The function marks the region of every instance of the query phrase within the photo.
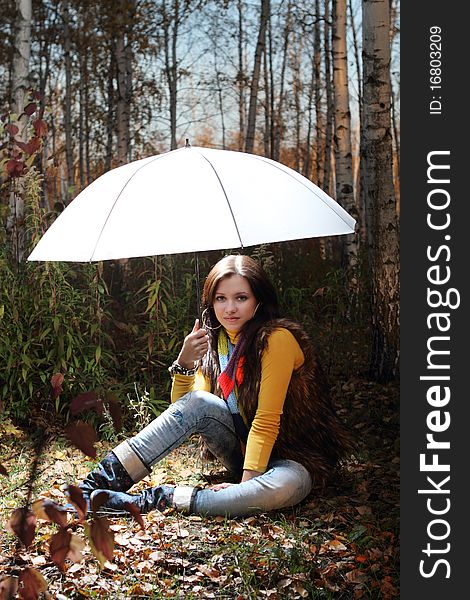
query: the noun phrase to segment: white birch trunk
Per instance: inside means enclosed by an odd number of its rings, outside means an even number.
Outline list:
[[[250,93],[250,98],[246,138],[245,143],[245,152],[252,153],[254,148],[255,132],[258,91],[261,68],[262,53],[265,51],[266,35],[266,31],[270,10],[270,0],[261,0],[261,13],[260,24],[254,62]]]
[[[13,112],[19,116],[23,111],[25,104],[25,98],[29,85],[29,67],[31,43],[31,32],[32,4],[31,0],[16,0],[16,6],[17,14],[15,22],[15,35],[13,65],[12,82]]]
[[[23,113],[29,84],[29,66],[31,47],[31,32],[32,4],[31,0],[16,0],[15,34],[12,81],[12,112],[19,116]],[[21,177],[14,182],[15,188],[10,194],[9,201],[9,211],[6,224],[7,234],[12,243],[13,251],[18,263],[23,260],[25,240],[25,230],[24,215],[25,211],[24,198],[24,185]],[[24,127],[28,118],[24,116],[19,119],[19,137],[22,137]]]
[[[351,118],[349,102],[348,69],[348,64],[346,34],[346,0],[333,0],[333,38],[332,42],[333,62],[333,74],[335,101],[335,130],[334,139],[336,171],[336,200],[352,217],[358,220],[358,215],[355,202],[353,182],[352,148],[351,141]],[[353,293],[357,288],[356,269],[358,248],[356,235],[352,234],[342,237],[343,251],[343,261],[349,280],[347,285]]]
[[[362,7],[363,37],[363,94],[364,102],[361,152],[362,158],[362,189],[365,205],[369,262],[371,275],[373,320],[373,344],[370,371],[370,376],[379,381],[388,381],[397,375],[399,354],[399,238],[392,170],[392,160],[390,58],[390,23],[389,0],[363,0]]]

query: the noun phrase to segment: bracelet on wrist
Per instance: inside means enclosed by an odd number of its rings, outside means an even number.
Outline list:
[[[195,367],[191,369],[186,368],[182,366],[175,360],[172,364],[168,369],[172,377],[177,374],[179,374],[187,376],[193,376],[197,372],[198,368],[197,362]]]

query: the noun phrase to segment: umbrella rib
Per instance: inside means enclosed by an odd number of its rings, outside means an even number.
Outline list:
[[[113,204],[104,222],[100,232],[98,236],[90,258],[90,263],[93,259],[93,257],[97,248],[107,223],[118,201],[128,184],[139,171],[160,158],[164,157],[167,153],[163,153],[154,157],[153,160],[150,160],[136,169],[131,175],[122,187]],[[184,150],[184,147],[179,149],[174,151]]]
[[[209,164],[213,170],[218,180],[224,195],[226,199],[235,228],[238,237],[240,242],[240,246],[243,250],[244,245],[242,241],[241,237],[235,217],[228,197],[222,182],[217,171],[212,163],[204,154],[199,152],[200,156],[202,156]],[[194,150],[194,146],[192,149]]]

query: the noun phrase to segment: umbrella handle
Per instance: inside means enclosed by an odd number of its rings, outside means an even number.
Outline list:
[[[197,252],[194,253],[195,261],[196,288],[197,309],[197,314],[200,323],[202,323],[201,316],[201,308],[200,285],[200,273],[199,260],[199,256]]]

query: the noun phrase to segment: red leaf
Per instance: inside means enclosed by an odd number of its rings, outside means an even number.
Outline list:
[[[44,578],[37,570],[30,568],[26,568],[19,574],[19,582],[23,584],[23,587],[20,587],[19,592],[20,597],[24,600],[38,600],[40,593],[47,590],[47,584]]]
[[[137,507],[135,505],[128,503],[124,503],[124,507],[132,516],[137,522],[140,526],[143,531],[145,531],[145,524],[141,514]]]
[[[6,167],[7,169],[8,174],[12,177],[18,177],[22,175],[25,166],[23,162],[19,160],[15,159],[10,159],[7,163]]]
[[[42,94],[40,92],[36,91],[32,91],[32,96],[34,100],[38,101],[42,99]]]
[[[26,143],[22,141],[16,141],[16,145],[23,151],[28,153],[28,147],[27,143]]]
[[[26,547],[30,546],[34,538],[36,523],[36,517],[28,508],[19,508],[13,512],[7,524],[7,529],[12,533],[16,535]]]
[[[46,122],[41,119],[37,119],[32,123],[36,134],[39,138],[44,137],[47,132],[47,126]]]
[[[83,495],[83,491],[78,487],[70,484],[67,488],[67,492],[70,501],[77,509],[79,521],[83,521],[86,516],[87,512],[87,502]]]
[[[41,145],[41,141],[39,137],[35,136],[30,140],[26,146],[26,151],[27,151],[29,155],[31,155],[38,151]]]
[[[62,570],[64,570],[65,564],[65,559],[70,550],[71,534],[66,529],[61,529],[55,534],[50,538],[49,550],[52,561]]]
[[[109,393],[105,396],[108,403],[109,412],[113,421],[114,428],[116,432],[120,432],[122,428],[122,414],[120,404],[117,398],[113,394]]]
[[[89,532],[90,539],[93,552],[100,563],[103,566],[107,558],[110,562],[113,558],[114,548],[114,535],[109,526],[109,521],[105,518],[101,518],[99,519],[93,519],[90,525]]]
[[[4,466],[0,463],[0,474],[4,476],[8,476],[8,473]]]
[[[37,104],[33,102],[30,102],[24,109],[24,113],[29,116],[30,116],[35,112],[37,108]]]
[[[5,129],[10,135],[15,136],[19,131],[19,130],[18,126],[12,123],[8,123],[5,127]]]
[[[93,495],[93,499],[91,501],[91,505],[90,507],[93,512],[95,512],[106,502],[108,498],[108,494],[107,491],[103,490],[103,491]]]
[[[97,440],[97,436],[92,426],[79,420],[78,422],[70,424],[65,428],[65,434],[72,443],[85,454],[93,458],[96,458],[96,451],[94,444]]]
[[[67,511],[61,506],[49,499],[41,498],[33,503],[32,508],[36,517],[57,524],[64,529],[67,525]]]
[[[18,588],[18,579],[13,577],[6,577],[0,581],[0,600],[13,600],[16,596]]]
[[[64,375],[60,373],[57,373],[52,376],[51,380],[51,384],[53,389],[53,397],[54,399],[58,397],[62,391],[63,391],[62,386],[64,379]]]
[[[94,409],[100,416],[103,412],[103,402],[98,396],[96,392],[92,391],[80,394],[74,398],[71,402],[70,407],[72,415],[75,415],[84,410]]]

